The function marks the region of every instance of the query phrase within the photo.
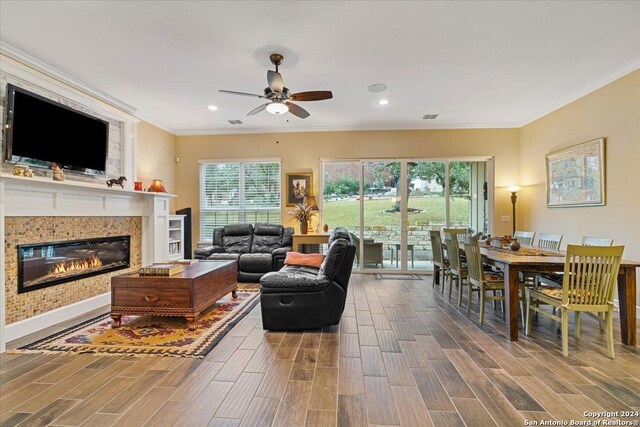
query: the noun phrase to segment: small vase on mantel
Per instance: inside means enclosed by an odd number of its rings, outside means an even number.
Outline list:
[[[300,233],[303,234],[307,234],[308,230],[308,222],[301,222],[300,225]]]
[[[509,245],[509,248],[514,251],[518,251],[521,247],[521,246],[517,239],[512,239],[512,240]]]

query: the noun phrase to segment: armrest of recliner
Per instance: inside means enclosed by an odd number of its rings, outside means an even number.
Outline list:
[[[272,255],[275,257],[276,256],[286,256],[286,253],[292,251],[292,247],[290,246],[285,246],[287,247],[283,247],[277,248],[272,251]]]
[[[197,259],[205,259],[209,256],[214,253],[225,253],[224,248],[221,248],[223,247],[216,245],[212,245],[214,246],[210,246],[201,248],[196,248],[194,251],[194,257]]]
[[[284,261],[286,257],[287,252],[293,251],[291,246],[286,246],[284,247],[277,248],[272,251],[272,259],[273,257],[272,266],[272,270],[276,271],[280,270],[284,265]]]

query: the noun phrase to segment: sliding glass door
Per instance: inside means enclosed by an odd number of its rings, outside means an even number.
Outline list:
[[[401,181],[401,161],[363,161],[363,189],[361,201],[363,216],[361,258],[362,267],[366,269],[399,269],[402,250],[401,222],[402,218],[402,191],[405,187]]]
[[[449,227],[464,228],[485,232],[489,232],[487,190],[490,186],[487,160],[450,159],[440,160],[377,159],[372,160],[322,161],[323,183],[322,219],[330,227],[343,226],[349,230],[357,246],[356,267],[365,271],[393,270],[398,271],[423,271],[432,269],[432,253],[429,235],[429,230]]]

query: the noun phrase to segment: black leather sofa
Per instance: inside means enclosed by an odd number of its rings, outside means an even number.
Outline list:
[[[214,229],[212,246],[195,249],[194,258],[202,260],[236,260],[238,264],[238,282],[258,282],[263,275],[272,271],[279,270],[284,264],[284,260],[287,252],[292,250],[292,240],[294,229],[290,227],[285,228],[281,225],[262,223],[256,223],[254,227],[252,224],[236,224]]]
[[[278,331],[313,329],[338,324],[344,309],[349,281],[352,270],[356,248],[352,241],[348,232],[343,228],[337,228],[328,239],[329,249],[320,268],[301,266],[285,266],[278,271],[266,274],[260,279],[262,320],[264,329]]]

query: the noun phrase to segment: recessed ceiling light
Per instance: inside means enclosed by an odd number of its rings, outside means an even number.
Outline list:
[[[391,102],[389,100],[385,99],[380,99],[378,102],[378,104],[384,106],[382,105],[387,105]]]
[[[379,83],[377,84],[373,84],[367,87],[367,90],[374,93],[378,93],[383,91],[386,90],[387,86],[384,84]]]
[[[207,108],[211,111],[217,111],[218,109],[218,107],[214,105],[209,105]]]

